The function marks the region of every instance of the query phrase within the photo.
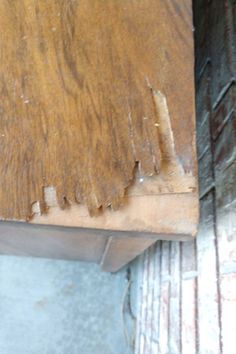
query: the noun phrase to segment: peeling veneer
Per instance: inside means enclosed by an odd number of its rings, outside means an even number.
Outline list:
[[[158,239],[186,240],[196,236],[198,216],[197,168],[195,142],[194,63],[191,0],[148,0],[116,1],[82,0],[66,1],[0,0],[1,26],[0,52],[5,54],[0,62],[1,81],[0,134],[0,218],[11,222],[0,222],[0,251],[22,254],[69,259],[84,259],[98,262],[103,259],[103,269],[114,271],[133,258]],[[29,221],[29,223],[13,223],[13,221]]]
[[[194,124],[194,98],[192,46],[186,46],[182,36],[176,39],[173,23],[174,17],[178,27],[192,43],[192,29],[185,17],[191,17],[190,5],[179,5],[179,16],[175,18],[172,13],[174,9],[167,2],[153,0],[135,1],[129,2],[124,6],[123,2],[78,1],[46,3],[42,1],[30,2],[30,8],[19,0],[13,3],[3,0],[0,4],[0,12],[4,14],[0,27],[0,32],[5,33],[0,44],[0,50],[6,54],[0,64],[2,79],[0,83],[1,101],[1,151],[0,172],[2,188],[0,188],[0,218],[10,220],[29,220],[35,214],[49,214],[49,208],[68,209],[76,204],[98,218],[105,210],[109,214],[127,210],[131,198],[150,197],[182,193],[189,194],[197,192],[196,172],[192,167],[195,161],[195,149],[192,143],[195,139]]]

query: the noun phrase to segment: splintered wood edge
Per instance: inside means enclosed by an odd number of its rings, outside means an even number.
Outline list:
[[[132,90],[127,92],[126,96],[136,97],[139,91],[144,92],[139,96],[145,98],[145,105],[150,108],[150,115],[141,114],[140,118],[149,132],[143,138],[153,144],[150,149],[143,149],[142,139],[136,146],[141,151],[148,151],[148,168],[143,168],[143,174],[163,174],[164,165],[170,162],[179,166],[179,173],[189,173],[188,169],[193,169],[195,150],[191,147],[190,139],[194,138],[193,117],[194,108],[193,81],[193,43],[192,24],[191,1],[178,6],[178,16],[174,16],[177,9],[161,2],[147,1],[142,8],[131,3],[130,7],[101,7],[99,0],[96,7],[98,11],[91,16],[92,21],[88,27],[87,15],[91,5],[80,8],[75,4],[70,4],[63,13],[63,18],[54,17],[58,24],[56,33],[52,33],[51,28],[47,34],[47,44],[50,49],[50,59],[53,67],[61,63],[58,71],[66,73],[59,78],[56,70],[46,70],[41,83],[41,75],[35,77],[36,84],[32,80],[32,86],[24,83],[28,89],[32,89],[32,100],[23,97],[23,106],[19,104],[17,111],[22,108],[22,113],[25,118],[25,110],[32,116],[41,112],[35,108],[34,101],[38,102],[39,93],[42,93],[42,102],[52,102],[53,107],[57,107],[57,103],[64,100],[55,101],[43,99],[52,93],[54,98],[54,92],[58,88],[58,98],[61,93],[61,80],[66,88],[64,79],[69,78],[71,73],[75,80],[68,80],[70,92],[79,92],[79,98],[85,93],[80,103],[86,102],[87,108],[87,90],[80,91],[84,82],[96,76],[91,69],[91,76],[78,77],[77,73],[85,69],[84,74],[88,72],[87,66],[80,66],[79,60],[81,45],[75,46],[76,42],[72,41],[70,37],[70,31],[77,30],[74,37],[76,41],[84,36],[84,40],[96,45],[94,31],[89,37],[90,29],[97,28],[93,24],[97,25],[99,29],[106,21],[107,11],[98,10],[111,10],[110,19],[114,13],[114,24],[119,32],[118,39],[123,36],[127,42],[127,47],[122,44],[119,49],[119,39],[117,43],[117,53],[125,53],[120,58],[131,57],[127,71],[134,67],[134,79],[131,86]],[[53,166],[56,160],[54,150],[48,155],[49,161],[45,155],[45,149],[38,151],[39,157],[35,156],[40,162],[40,168],[36,169],[33,152],[31,157],[26,156],[27,167],[22,169],[21,159],[15,159],[16,164],[13,171],[8,167],[4,169],[10,173],[3,176],[6,180],[7,188],[3,189],[1,200],[1,217],[8,219],[29,219],[36,214],[47,212],[48,207],[43,195],[43,190],[48,188],[55,187],[59,202],[62,208],[69,204],[77,202],[87,205],[91,213],[100,213],[100,208],[119,208],[122,203],[126,201],[126,191],[133,182],[133,172],[136,163],[144,166],[147,159],[147,155],[130,153],[129,160],[127,153],[132,150],[129,143],[123,152],[121,161],[117,161],[120,169],[110,168],[111,176],[103,181],[100,186],[97,182],[107,167],[107,163],[101,166],[103,170],[97,173],[98,169],[89,169],[95,171],[91,178],[92,182],[88,183],[87,174],[89,170],[86,164],[79,170],[83,172],[80,180],[78,171],[73,175],[56,173],[56,171],[64,171],[64,163]],[[21,31],[7,31],[7,36],[3,42],[3,48],[12,60],[6,62],[8,66],[17,67],[12,72],[17,76],[22,70],[25,75],[25,68],[21,66],[21,61],[17,61],[19,51],[14,51],[18,46],[19,38],[29,32],[31,34],[26,42],[31,49],[29,53],[35,53],[33,57],[26,51],[22,51],[22,57],[29,67],[37,62],[33,58],[38,58],[37,63],[40,74],[42,68],[46,69],[44,60],[41,60],[42,51],[34,40],[34,34],[38,34],[38,25],[31,10],[21,12],[22,8],[21,4],[18,0],[15,4],[21,15],[17,20],[12,17],[12,8],[10,3],[3,7],[5,15],[2,28],[18,28],[19,24]],[[166,186],[166,178],[164,177],[161,185],[156,186],[161,191],[156,191],[152,188],[144,193],[149,195],[163,193],[163,189],[167,188],[166,193],[182,193],[186,190],[176,190],[172,182]],[[52,4],[49,18],[43,16],[45,31],[52,20],[51,15],[56,15],[61,5]],[[121,86],[116,86],[122,94],[124,88],[128,87],[125,74],[123,80],[121,74],[116,69],[112,76],[114,79],[114,73],[118,73],[118,82],[122,82]],[[128,128],[131,117],[132,109],[125,104],[121,116],[128,120]],[[14,156],[14,152],[18,152],[18,144],[9,155],[9,149],[12,145],[12,140],[3,139],[6,143],[5,148],[7,155]],[[187,126],[191,130],[182,136],[180,129],[182,117],[186,118]],[[11,192],[11,183],[7,183],[11,179],[18,181],[19,185],[15,194]],[[144,26],[140,34],[140,46],[131,46],[136,38],[138,29]],[[68,99],[66,106],[74,108],[65,113],[77,114],[77,108],[72,105],[73,100]],[[61,44],[68,49],[67,55],[61,55],[59,62],[56,54],[62,49]],[[12,70],[4,71],[5,65],[2,70],[6,73],[5,85],[10,82]],[[7,114],[10,115],[10,107],[14,107],[11,94],[8,98]],[[42,1],[36,12],[44,14],[47,9]],[[69,146],[75,145],[66,144],[71,157],[71,152],[76,151],[80,153],[84,144],[76,146],[81,148],[69,150]],[[43,173],[43,167],[44,159],[49,162],[48,173]],[[178,36],[173,38],[174,24],[179,27]],[[132,126],[128,136],[128,142],[132,144]],[[176,138],[171,126],[171,122],[174,123],[174,128],[178,127]],[[76,154],[73,164],[78,165],[80,160]],[[132,61],[131,58],[144,57],[142,61]],[[59,145],[56,137],[60,135],[55,133],[55,147]],[[126,19],[129,26],[127,28],[122,25]],[[132,27],[133,19],[134,25],[138,25],[134,33]],[[134,111],[140,112],[137,108],[138,100],[134,106]],[[85,186],[79,190],[79,185],[85,181]],[[26,134],[22,142],[29,141],[25,138],[32,134]],[[118,102],[114,94],[114,102],[119,108]],[[123,170],[126,165],[129,167],[124,175]],[[187,141],[185,152],[183,149],[185,140]],[[45,124],[43,117],[42,126],[44,132]],[[17,118],[15,122],[16,129],[19,125]],[[41,90],[42,84],[45,85],[46,90]],[[113,147],[115,152],[119,141]],[[179,157],[174,149],[176,144]],[[49,109],[49,104],[41,107]],[[17,22],[17,26],[12,26],[13,22]],[[46,36],[42,36],[42,45]],[[68,61],[74,64],[68,67]],[[45,146],[39,143],[33,146]],[[15,178],[14,174],[15,169],[18,173]],[[149,54],[147,60],[146,55],[151,47]],[[150,6],[154,9],[150,14]],[[8,85],[4,90],[8,93]],[[83,155],[87,157],[87,149]],[[134,193],[142,193],[136,189]],[[35,128],[36,135],[38,139],[38,132]],[[108,35],[108,43],[115,44],[109,40]],[[24,153],[18,155],[24,158]],[[53,126],[57,121],[52,120]],[[178,160],[182,160],[182,167]],[[23,17],[29,20],[22,21]],[[107,66],[111,64],[108,59]],[[164,54],[159,56],[159,51]],[[76,142],[81,140],[76,137]],[[80,22],[80,26],[74,26]],[[65,97],[69,97],[68,91]],[[98,59],[95,54],[94,60]],[[146,41],[149,45],[145,47]],[[145,55],[142,57],[143,49]],[[27,36],[23,36],[25,41]],[[108,87],[110,93],[110,83]],[[60,111],[62,106],[58,106]],[[32,139],[36,139],[33,134]],[[50,80],[46,80],[48,76]],[[85,114],[89,113],[85,110]],[[137,130],[141,134],[141,130]]]
[[[160,91],[156,91],[150,87],[158,111],[160,135],[160,142],[163,155],[162,168],[159,175],[144,178],[136,172],[133,184],[128,188],[124,197],[123,205],[118,210],[114,211],[110,208],[103,209],[98,215],[91,217],[85,205],[78,204],[74,204],[63,210],[59,207],[55,189],[52,187],[45,188],[45,202],[48,207],[48,213],[41,215],[39,203],[34,203],[33,208],[34,216],[30,223],[38,224],[88,228],[118,231],[125,231],[148,232],[162,234],[164,239],[171,233],[176,240],[178,235],[189,235],[190,237],[196,235],[199,216],[198,207],[198,188],[196,176],[193,173],[193,171],[185,172],[182,167],[175,150],[174,136],[171,126],[171,122],[166,98]],[[193,141],[193,151],[195,151],[195,141]]]
[[[148,81],[148,86],[151,91],[157,111],[160,142],[163,159],[160,174],[147,177],[140,176],[138,170],[134,170],[134,176],[133,180],[127,188],[123,199],[123,204],[119,210],[113,211],[111,208],[101,209],[97,216],[91,217],[85,205],[69,205],[69,208],[61,210],[58,204],[56,190],[52,187],[44,187],[44,198],[47,208],[47,214],[41,215],[40,205],[38,201],[32,204],[32,211],[33,217],[31,221],[33,223],[59,225],[65,226],[88,227],[117,230],[131,230],[157,232],[171,233],[183,233],[182,229],[188,229],[187,234],[194,235],[197,231],[187,226],[188,221],[185,203],[190,197],[185,194],[190,194],[193,199],[197,199],[196,195],[198,188],[196,177],[193,175],[193,171],[185,172],[179,160],[175,150],[174,136],[171,125],[171,121],[166,97],[159,91],[155,91]],[[178,227],[181,223],[182,217],[181,210],[185,210],[184,214],[186,227],[181,226],[179,232]],[[167,228],[165,232],[165,219],[169,221],[174,226],[175,230]],[[163,203],[167,203],[168,211],[163,207]],[[193,151],[195,151],[195,139],[193,142]],[[170,217],[173,213],[179,217]],[[196,220],[198,220],[198,212],[196,212]],[[179,202],[177,210],[174,209]],[[198,222],[193,220],[193,225]],[[185,201],[180,201],[183,197]],[[148,209],[148,216],[146,212]]]
[[[183,193],[181,194],[173,194],[153,195],[138,197],[131,197],[127,198],[127,203],[116,212],[107,209],[100,215],[95,217],[91,217],[86,207],[82,205],[72,205],[69,209],[61,210],[60,207],[56,206],[50,208],[47,215],[37,215],[31,220],[31,224],[51,225],[69,227],[88,228],[104,230],[118,231],[124,231],[128,232],[135,231],[138,233],[146,232],[162,234],[165,240],[165,235],[171,234],[176,235],[189,235],[190,238],[196,235],[199,216],[199,202],[197,193]]]

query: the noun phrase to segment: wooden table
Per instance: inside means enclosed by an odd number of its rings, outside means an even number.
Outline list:
[[[187,240],[196,235],[198,220],[198,195],[195,141],[194,62],[191,0],[79,0],[69,1],[17,0],[13,2],[2,0],[0,4],[0,54],[0,88],[1,92],[0,113],[1,124],[0,139],[1,158],[0,165],[0,217],[0,252],[6,254],[27,255],[99,262],[104,270],[115,271],[139,254],[158,239]]]

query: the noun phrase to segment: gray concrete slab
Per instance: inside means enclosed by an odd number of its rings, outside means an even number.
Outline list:
[[[78,262],[71,262],[42,259],[0,256],[0,354],[128,354],[133,353],[125,337],[128,331],[125,324],[129,307],[126,303],[129,285],[126,269],[114,274],[101,272],[97,265]],[[130,332],[130,322],[128,327]]]

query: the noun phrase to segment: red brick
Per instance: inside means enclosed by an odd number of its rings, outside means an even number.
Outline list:
[[[214,215],[213,194],[209,193],[201,202],[201,220],[197,240],[197,268],[198,272],[197,285],[198,293],[197,297],[198,305],[198,354],[212,353],[216,354],[220,353],[220,343],[219,320],[218,292],[217,287],[217,259],[214,226]]]
[[[159,308],[155,315],[154,308],[154,301],[160,300],[155,298],[155,294],[154,290],[156,287],[160,287],[160,263],[159,259],[161,254],[158,252],[156,247],[151,247],[149,250],[149,269],[147,281],[148,285],[147,309],[146,318],[146,323],[147,323],[146,327],[147,347],[146,351],[152,353],[158,352],[158,321],[156,324],[157,314],[159,314]]]
[[[181,269],[183,274],[189,272],[195,271],[196,269],[196,261],[195,248],[195,244],[192,240],[192,242],[183,242],[182,245],[182,264]]]
[[[161,242],[159,241],[156,245],[151,247],[141,258],[140,261],[142,268],[142,273],[140,277],[141,286],[141,290],[139,294],[139,299],[140,309],[137,318],[136,339],[135,348],[136,346],[135,354],[158,353],[159,349],[159,330],[160,308],[160,290],[161,268]]]
[[[235,354],[236,342],[235,328],[236,308],[236,274],[231,274],[225,275],[221,277],[221,301],[222,315],[221,319],[222,323],[222,334],[223,354]]]
[[[138,321],[139,329],[138,334],[139,334],[138,338],[139,342],[137,347],[138,353],[142,354],[145,353],[146,341],[146,328],[147,330],[146,321],[146,316],[147,296],[147,292],[148,272],[148,253],[147,251],[141,256],[142,268],[141,288],[142,287],[140,298],[140,312]]]
[[[151,324],[148,317],[148,311],[150,311],[150,309],[148,306],[148,296],[150,296],[149,292],[150,272],[150,265],[151,261],[150,256],[150,249],[145,252],[144,256],[143,265],[144,269],[143,274],[143,283],[142,304],[142,321],[143,319],[142,328],[142,343],[143,347],[141,347],[141,353],[145,353],[150,351],[151,328]]]
[[[169,327],[169,353],[174,354],[179,354],[181,351],[181,344],[180,331],[181,327],[180,322],[180,242],[171,242],[170,265],[170,274],[171,278],[170,289],[170,309],[169,322],[170,320]]]
[[[189,353],[193,354],[197,353],[196,344],[196,314],[195,293],[196,289],[195,288],[196,284],[195,279],[187,279],[182,282],[182,317],[181,315],[182,323],[182,336],[181,340],[182,344],[182,354],[189,354]]]
[[[217,209],[217,220],[216,218],[217,235],[219,251],[219,268],[220,274],[223,274],[232,272],[236,272],[236,217],[235,219],[236,211],[236,199],[233,203],[225,207]]]

